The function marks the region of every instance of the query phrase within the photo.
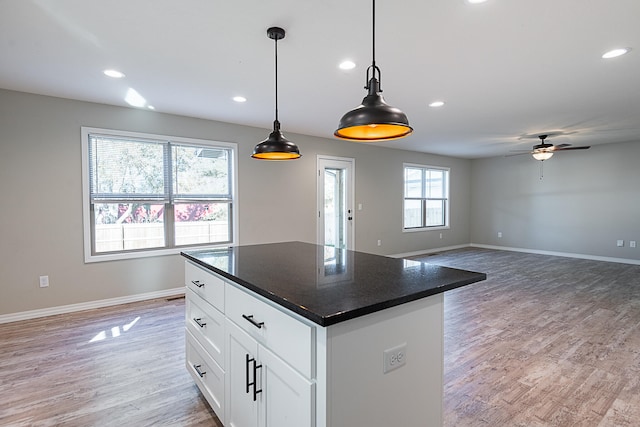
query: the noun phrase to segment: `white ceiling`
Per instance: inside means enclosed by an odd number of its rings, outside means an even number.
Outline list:
[[[126,105],[123,99],[129,86],[138,91],[158,111],[271,129],[274,116],[274,42],[265,35],[268,26],[281,26],[288,32],[284,40],[278,41],[279,117],[285,135],[297,133],[331,138],[342,115],[359,104],[364,96],[365,70],[371,62],[371,0],[0,0],[0,88],[116,105]],[[376,7],[376,61],[382,72],[381,85],[388,103],[405,111],[415,132],[407,138],[378,144],[393,147],[468,158],[498,156],[536,144],[535,135],[550,132],[565,134],[547,142],[582,145],[640,140],[640,0],[488,0],[485,4],[471,5],[462,0],[378,0]],[[608,61],[600,58],[605,51],[616,47],[634,47],[629,54]],[[123,80],[109,79],[101,73],[106,68],[116,68],[127,74]],[[336,65],[346,58],[357,63],[355,70],[341,71]],[[437,110],[426,105],[437,99],[447,103]],[[237,94],[249,99],[242,105],[231,100]]]

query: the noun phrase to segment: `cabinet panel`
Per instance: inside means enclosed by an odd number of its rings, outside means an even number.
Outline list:
[[[261,370],[257,368],[257,342],[251,337],[227,319],[226,323],[227,337],[226,343],[228,352],[227,363],[227,370],[228,378],[226,390],[226,413],[227,419],[225,425],[231,427],[256,427],[258,423],[258,407],[262,398],[262,393],[257,392],[261,389],[262,381],[260,380]],[[254,401],[254,392],[256,396]]]
[[[220,420],[224,423],[225,415],[225,372],[207,353],[189,331],[186,331],[186,368],[193,378],[196,384]]]
[[[223,314],[207,303],[189,288],[186,288],[186,302],[185,311],[187,328],[205,349],[221,367],[225,367],[224,354],[224,348],[225,336],[224,332],[225,318]]]
[[[288,363],[308,378],[313,378],[314,359],[312,355],[314,334],[312,327],[275,308],[230,284],[226,284],[225,296],[226,300],[226,317],[232,320],[261,344],[270,349]]]
[[[186,286],[216,308],[223,313],[225,312],[224,299],[225,283],[221,278],[186,260],[185,265],[185,282]]]
[[[263,403],[259,409],[259,427],[291,427],[314,426],[314,407],[315,391],[314,384],[302,376],[285,363],[278,357],[264,347],[259,346],[259,355],[263,371],[262,375]]]

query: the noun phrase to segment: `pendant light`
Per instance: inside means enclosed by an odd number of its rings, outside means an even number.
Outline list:
[[[368,91],[360,106],[346,113],[342,118],[334,135],[339,138],[359,142],[370,142],[390,140],[405,137],[412,133],[413,129],[409,125],[407,117],[401,110],[387,104],[381,94],[380,84],[381,80],[381,73],[375,62],[375,0],[373,0],[373,34],[372,65],[367,68],[366,77],[367,81],[365,87]]]
[[[262,160],[288,160],[297,159],[302,157],[296,144],[286,139],[280,129],[280,123],[278,119],[278,79],[277,74],[278,70],[277,61],[277,41],[285,38],[285,30],[278,27],[272,27],[267,30],[267,36],[275,41],[275,119],[273,123],[273,129],[268,138],[257,145],[254,149],[251,157]]]

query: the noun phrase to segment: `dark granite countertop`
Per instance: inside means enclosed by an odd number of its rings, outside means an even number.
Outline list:
[[[186,258],[322,326],[327,326],[486,279],[486,274],[450,268],[409,260],[338,249],[299,242],[278,243],[240,246],[226,248],[185,251],[180,253]]]

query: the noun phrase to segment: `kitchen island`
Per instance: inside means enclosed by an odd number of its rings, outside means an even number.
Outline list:
[[[322,427],[362,426],[440,426],[442,422],[443,354],[443,292],[486,279],[484,274],[417,262],[297,242],[286,242],[183,252],[185,258],[187,367],[205,397],[225,426]]]

